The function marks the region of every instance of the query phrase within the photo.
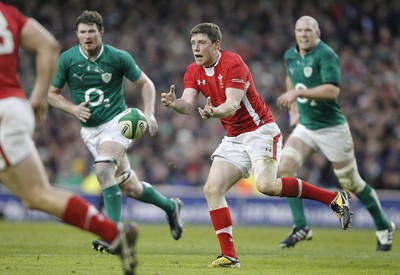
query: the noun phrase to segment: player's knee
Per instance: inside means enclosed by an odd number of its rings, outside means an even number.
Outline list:
[[[113,172],[111,169],[103,167],[97,167],[96,165],[95,170],[95,172],[98,180],[100,184],[104,187],[108,181],[109,182],[113,177]]]
[[[214,191],[212,187],[212,185],[207,182],[206,183],[203,187],[203,192],[206,198],[211,196],[212,195]]]
[[[274,195],[274,183],[277,176],[278,165],[275,159],[269,158],[260,158],[255,160],[253,164],[253,171],[255,180],[255,184],[258,191],[266,195]]]
[[[25,207],[31,210],[41,210],[45,209],[46,203],[46,197],[42,195],[46,194],[46,192],[40,192],[40,193],[29,196],[25,198],[22,198],[22,202]]]
[[[343,189],[347,189],[356,194],[360,193],[364,188],[366,184],[359,174],[356,163],[354,160],[352,163],[340,169],[335,169],[334,171],[338,179],[339,183]]]
[[[257,190],[261,193],[267,195],[273,195],[273,184],[269,181],[262,178],[259,178],[255,183]]]
[[[218,184],[213,184],[207,181],[203,188],[203,192],[206,198],[218,197],[226,195],[222,187],[220,189]]]
[[[22,205],[23,204],[25,208],[32,210],[36,210],[37,208],[34,206],[36,205],[33,200],[29,199],[31,200],[27,200],[23,199],[22,201]]]
[[[111,157],[104,156],[100,156],[95,159],[95,172],[98,179],[103,188],[106,186],[113,185],[115,180],[114,177],[115,171],[118,166],[118,162],[115,158]]]

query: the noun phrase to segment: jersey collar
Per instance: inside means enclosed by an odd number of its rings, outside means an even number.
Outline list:
[[[206,75],[210,76],[214,75],[214,70],[215,66],[217,66],[220,60],[222,54],[221,53],[220,51],[219,54],[217,61],[210,67],[207,67],[203,66],[204,69],[206,73]]]
[[[81,45],[79,45],[79,50],[81,54],[82,54],[85,59],[89,60],[88,56],[86,55],[82,49]],[[102,44],[101,47],[100,51],[95,60],[93,61],[96,61],[102,54],[104,50],[104,44]]]
[[[315,47],[310,51],[305,54],[304,56],[309,54],[313,52],[320,44],[321,43],[321,39],[317,39]],[[295,50],[300,56],[300,52],[298,48],[298,46],[296,43]]]

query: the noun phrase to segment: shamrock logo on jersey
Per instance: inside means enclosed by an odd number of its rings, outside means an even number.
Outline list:
[[[101,73],[101,77],[103,81],[103,82],[107,83],[110,82],[111,78],[112,78],[112,74],[110,73],[103,73],[102,75]]]
[[[309,78],[312,74],[312,67],[307,67],[309,66],[305,67],[304,66],[303,72],[305,76],[305,77]]]

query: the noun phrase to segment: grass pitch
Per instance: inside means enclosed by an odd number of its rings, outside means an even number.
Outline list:
[[[375,252],[376,241],[373,229],[349,229],[345,231],[331,228],[313,228],[314,240],[299,243],[294,249],[281,250],[277,244],[287,235],[289,227],[238,226],[234,228],[236,249],[243,268],[237,269],[208,268],[207,266],[220,252],[216,236],[211,225],[187,225],[182,240],[176,241],[171,238],[168,225],[148,225],[140,224],[139,229],[137,274],[169,275],[226,274],[373,274],[400,275],[400,236],[396,233],[394,245],[391,252]],[[91,243],[96,237],[89,233],[55,222],[18,222],[0,221],[0,274],[58,274],[122,274],[120,259],[114,256],[91,251]]]

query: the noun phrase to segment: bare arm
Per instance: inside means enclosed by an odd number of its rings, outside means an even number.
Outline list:
[[[144,106],[144,113],[148,122],[149,132],[151,135],[155,135],[158,129],[158,126],[157,121],[154,114],[155,112],[155,106],[156,92],[154,84],[148,76],[143,72],[142,73],[138,80],[135,81],[135,84],[137,84],[141,90]]]
[[[85,106],[90,102],[88,101],[80,103],[82,104],[77,105],[73,104],[70,100],[61,95],[61,90],[51,85],[48,91],[47,99],[50,105],[58,109],[75,116],[76,117],[83,122],[86,122],[90,117],[91,116],[90,109]]]
[[[338,97],[340,93],[340,89],[339,87],[332,84],[323,84],[321,85],[313,88],[305,89],[299,89],[300,93],[299,92],[299,97],[305,98],[313,100],[333,100],[337,98]]]
[[[60,52],[60,46],[56,39],[38,22],[35,19],[29,18],[23,28],[20,35],[20,40],[21,48],[25,49],[36,53],[36,74],[35,81],[30,100],[32,106],[35,112],[37,123],[41,123],[43,119],[45,111],[47,110],[46,93],[54,75],[58,56]]]
[[[182,96],[180,99],[176,99],[175,91],[175,87],[176,86],[172,85],[170,87],[170,91],[167,93],[162,93],[161,96],[161,101],[163,105],[174,110],[179,113],[187,115],[192,113],[196,104],[198,96],[198,92],[194,89],[190,88],[186,88],[183,92]]]
[[[293,86],[291,85],[291,89],[288,89],[285,93],[278,97],[277,104],[281,109],[285,110],[289,110],[292,104],[298,97],[305,98],[312,100],[333,100],[337,98],[340,92],[340,88],[332,84],[323,84],[313,88],[301,89],[293,89]],[[289,81],[287,79],[286,83]]]
[[[216,118],[225,118],[234,115],[236,111],[240,108],[240,103],[244,95],[244,91],[239,89],[231,88],[226,88],[226,101],[218,106],[214,108],[211,103],[211,98],[208,96],[206,104],[204,108],[197,108],[200,114],[203,119]]]
[[[299,120],[300,116],[298,110],[296,101],[293,101],[290,106],[289,113],[290,127],[295,127],[297,124]],[[287,75],[286,80],[286,90],[293,90],[293,85],[289,77]]]

